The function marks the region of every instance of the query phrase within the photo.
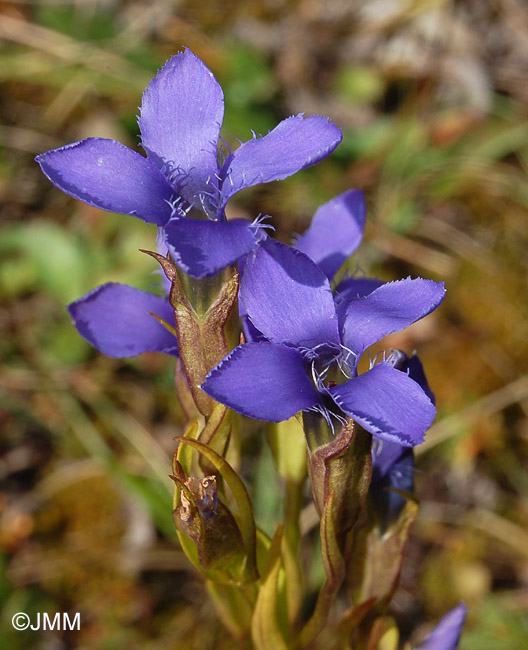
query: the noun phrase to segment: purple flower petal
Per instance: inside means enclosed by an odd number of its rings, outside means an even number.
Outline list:
[[[348,306],[349,302],[353,299],[365,297],[384,284],[383,282],[375,278],[359,277],[354,277],[346,279],[339,283],[335,290],[334,302],[335,302],[339,325],[340,332],[342,332]]]
[[[165,241],[165,234],[163,228],[159,228],[157,234],[156,241],[156,245],[157,253],[165,258],[169,252],[168,247]],[[164,293],[168,296],[172,287],[172,283],[167,277],[163,270],[162,271],[161,266],[152,273],[159,279],[159,283],[162,288]]]
[[[295,248],[307,254],[324,272],[331,279],[339,269],[344,262],[358,247],[362,239],[366,215],[366,206],[362,191],[352,189],[338,196],[318,208],[307,231],[295,244]]]
[[[241,298],[251,322],[267,338],[276,343],[285,343],[294,347],[314,349],[318,346],[339,348],[340,342],[337,325],[337,319],[331,291],[328,280],[322,271],[303,253],[269,238],[247,257],[241,284]]]
[[[139,124],[142,136],[142,144],[149,156],[157,162],[171,178],[180,195],[191,203],[197,192],[209,190],[214,192],[218,185],[216,175],[218,171],[217,160],[217,144],[223,117],[223,92],[213,74],[197,56],[187,50],[170,59],[150,83],[143,96]]]
[[[171,219],[164,228],[165,240],[174,261],[184,272],[195,277],[204,277],[212,275],[229,265],[234,263],[241,257],[253,249],[257,244],[249,221],[240,219],[229,221],[217,221],[192,219],[183,217]]]
[[[351,300],[347,308],[343,329],[343,343],[356,354],[360,354],[368,347],[388,334],[402,330],[431,312],[442,302],[445,292],[443,283],[437,283],[431,280],[407,278],[403,280],[384,284],[365,297]]]
[[[239,292],[238,308],[239,306],[239,316],[244,337],[246,343],[255,342],[266,341],[266,339],[262,333],[255,327],[248,317],[246,309]],[[239,261],[239,272],[240,282],[242,282],[243,275],[243,271],[247,257],[245,257]]]
[[[98,287],[68,306],[74,325],[81,335],[100,351],[108,356],[117,358],[133,356],[146,352],[161,352],[177,355],[177,342],[174,336],[148,312],[153,312],[174,327],[174,316],[168,300],[127,285],[115,283],[108,283]]]
[[[172,187],[153,163],[124,145],[113,140],[98,138],[90,138],[38,155],[36,160],[49,180],[65,193],[88,204],[105,210],[137,216],[148,222],[162,225],[170,218],[171,210],[169,203],[174,193]]]
[[[258,342],[240,345],[227,356],[207,376],[202,389],[216,400],[249,417],[273,422],[277,422],[288,419],[298,412],[309,408],[319,403],[319,396],[308,376],[300,352],[285,346],[267,342]]]
[[[412,459],[412,450],[397,443],[378,439],[373,443],[372,450],[373,463],[372,480],[372,484],[377,483],[390,475],[392,469],[395,467],[410,453]]]
[[[424,642],[417,646],[417,650],[455,650],[458,646],[467,613],[467,606],[463,603],[460,604],[448,612],[441,620]]]
[[[355,298],[360,298],[365,297],[384,284],[384,283],[376,278],[360,277],[351,277],[340,282],[336,288],[336,302],[347,302]]]
[[[312,116],[305,119],[301,114],[284,120],[264,137],[257,137],[244,143],[230,156],[221,172],[223,178],[221,207],[224,207],[230,198],[240,190],[258,184],[284,179],[299,171],[317,163],[329,155],[342,139],[341,130],[327,118],[320,116]]]
[[[244,335],[245,340],[247,343],[254,342],[264,341],[266,340],[262,333],[254,326],[246,315],[241,316],[241,321],[242,331]]]
[[[373,435],[389,442],[396,442],[404,446],[411,447],[423,442],[425,432],[433,421],[436,409],[419,385],[405,374],[385,363],[380,363],[367,372],[344,383],[327,389],[329,393],[340,408]]]
[[[434,394],[429,386],[422,364],[419,358],[415,353],[410,357],[400,350],[396,349],[392,349],[390,355],[387,359],[387,363],[399,370],[407,373],[409,377],[419,384],[434,405],[435,403],[435,398]]]
[[[373,456],[372,479],[370,487],[370,495],[379,519],[380,524],[384,530],[397,520],[405,505],[407,499],[393,490],[400,490],[412,493],[414,482],[414,454],[412,448],[404,447],[397,443],[393,443],[377,438],[372,447]]]

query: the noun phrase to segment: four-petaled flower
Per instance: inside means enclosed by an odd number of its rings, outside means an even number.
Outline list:
[[[376,437],[410,447],[420,443],[435,414],[434,404],[418,383],[386,361],[378,363],[362,374],[358,374],[359,359],[365,350],[388,334],[401,330],[430,313],[442,302],[445,293],[443,284],[419,278],[381,284],[376,288],[363,286],[360,278],[356,292],[350,280],[348,288],[350,299],[335,304],[328,278],[306,254],[268,238],[248,256],[244,269],[240,295],[249,319],[265,340],[240,345],[209,373],[202,388],[215,399],[249,417],[275,422],[287,419],[299,411],[319,410],[329,417],[348,415]]]
[[[226,221],[225,205],[240,190],[258,184],[283,179],[322,160],[334,150],[342,139],[341,130],[326,117],[297,115],[284,120],[265,137],[256,137],[242,144],[233,152],[228,151],[220,164],[219,140],[224,108],[222,89],[209,69],[188,49],[169,60],[150,83],[143,96],[139,124],[145,157],[112,139],[90,138],[39,155],[36,159],[46,176],[65,193],[88,204],[105,210],[132,215],[161,227],[173,259],[186,273],[198,277],[208,276],[233,263],[255,246],[259,224],[241,220]]]

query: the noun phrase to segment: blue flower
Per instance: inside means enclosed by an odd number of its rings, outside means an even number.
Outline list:
[[[388,334],[401,330],[430,313],[441,303],[445,292],[442,284],[418,278],[383,284],[369,292],[335,304],[328,279],[321,269],[301,251],[268,239],[247,256],[241,284],[241,298],[250,321],[266,340],[240,345],[209,373],[202,388],[215,399],[250,417],[275,422],[287,419],[299,411],[318,410],[330,416],[348,415],[376,437],[410,447],[420,443],[435,414],[434,404],[418,383],[386,361],[379,363],[363,374],[358,374],[359,359],[365,350]]]
[[[143,96],[139,124],[145,157],[114,140],[99,138],[89,138],[39,155],[36,159],[46,176],[65,193],[88,204],[105,210],[132,215],[161,227],[174,260],[186,272],[197,277],[212,275],[250,251],[256,245],[255,226],[244,220],[226,221],[225,204],[240,190],[258,184],[283,179],[322,160],[331,153],[341,140],[341,132],[329,119],[319,116],[304,117],[300,114],[284,120],[264,137],[255,137],[225,155],[220,164],[219,140],[224,108],[222,90],[212,73],[192,52],[186,50],[170,59],[150,83]]]
[[[458,646],[467,613],[467,608],[464,603],[460,603],[445,615],[427,638],[422,643],[418,645],[416,650],[455,650]]]

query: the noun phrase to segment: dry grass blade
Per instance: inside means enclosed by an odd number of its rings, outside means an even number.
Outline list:
[[[457,434],[460,430],[460,423],[471,421],[475,418],[493,414],[498,412],[510,405],[528,399],[528,375],[526,375],[478,400],[469,406],[443,419],[431,427],[427,434],[426,441],[414,450],[418,456],[428,451],[435,446]]]
[[[61,63],[68,64],[76,63],[93,70],[135,80],[139,88],[143,88],[149,80],[149,74],[115,54],[85,42],[80,42],[51,29],[6,15],[2,15],[0,22],[0,39],[17,43],[42,51],[58,58]]]

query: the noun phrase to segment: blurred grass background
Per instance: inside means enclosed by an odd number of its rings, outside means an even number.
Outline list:
[[[448,294],[442,309],[384,345],[420,351],[440,412],[418,455],[416,479],[421,508],[392,610],[402,629],[402,639],[423,637],[430,622],[462,599],[471,607],[461,650],[522,650],[528,647],[528,307],[527,303],[528,199],[528,7],[520,0],[326,0],[230,0],[203,2],[188,0],[21,0],[0,3],[0,346],[2,362],[0,373],[0,647],[14,650],[80,648],[101,649],[234,648],[215,618],[200,582],[177,547],[170,515],[171,485],[168,476],[174,436],[180,434],[181,412],[172,392],[172,359],[154,355],[115,361],[93,351],[70,324],[65,305],[104,281],[122,281],[147,289],[155,283],[154,266],[137,248],[154,248],[155,231],[133,218],[102,212],[66,197],[47,181],[32,158],[39,152],[89,136],[111,137],[137,147],[136,117],[143,87],[170,55],[186,45],[207,62],[224,87],[226,100],[225,139],[248,138],[252,129],[263,134],[285,116],[302,111],[327,115],[344,128],[344,141],[329,160],[287,181],[245,191],[230,209],[244,217],[269,212],[282,240],[305,229],[317,205],[349,187],[363,187],[370,207],[365,242],[349,266],[387,280],[416,274],[447,282]],[[281,515],[281,487],[268,480],[273,466],[258,430],[246,438],[244,472],[251,482],[258,516],[270,531]],[[81,612],[81,630],[67,633],[14,632],[11,614],[18,612]],[[305,521],[308,560],[315,524],[308,505]],[[313,569],[309,585],[316,590],[322,575]]]

